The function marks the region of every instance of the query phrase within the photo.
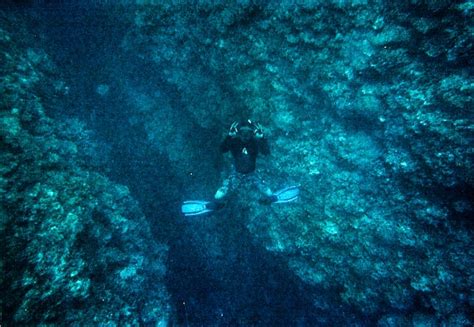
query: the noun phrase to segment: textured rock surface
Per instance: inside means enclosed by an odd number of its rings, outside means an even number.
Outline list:
[[[166,326],[171,314],[168,295],[163,283],[167,247],[154,241],[148,224],[136,201],[132,199],[126,186],[115,184],[99,173],[104,162],[104,148],[94,141],[93,135],[77,120],[64,121],[47,117],[45,106],[60,105],[55,99],[66,96],[67,88],[58,77],[57,69],[42,50],[34,47],[35,41],[27,36],[21,16],[1,13],[0,44],[2,56],[1,109],[0,125],[1,141],[1,175],[0,180],[2,259],[2,324],[13,325],[59,324],[72,325],[90,325],[149,324]]]
[[[2,227],[8,246],[3,266],[7,273],[2,281],[15,296],[6,303],[12,321],[26,323],[63,321],[58,314],[68,312],[67,322],[120,320],[130,324],[164,321],[171,315],[162,283],[164,246],[152,242],[146,219],[125,188],[114,184],[97,172],[118,167],[124,153],[141,158],[135,170],[154,171],[167,187],[157,187],[146,173],[137,174],[139,181],[126,178],[149,213],[163,208],[165,199],[177,208],[180,198],[211,198],[227,161],[219,162],[217,148],[222,135],[233,120],[252,118],[265,124],[273,155],[259,162],[260,171],[274,189],[297,183],[304,189],[299,204],[268,207],[257,205],[258,195],[244,187],[220,213],[201,221],[169,223],[175,256],[168,261],[175,274],[196,274],[195,280],[172,277],[178,324],[271,325],[284,321],[286,325],[472,326],[474,272],[473,233],[473,71],[473,1],[414,1],[392,4],[354,0],[350,1],[317,1],[267,5],[244,1],[230,5],[206,3],[133,6],[112,11],[103,17],[109,25],[117,14],[130,25],[108,67],[110,81],[93,80],[95,96],[104,99],[104,110],[83,120],[101,130],[107,126],[121,150],[108,162],[103,146],[98,147],[80,121],[53,120],[44,113],[45,97],[52,107],[68,92],[64,84],[49,76],[56,71],[42,50],[23,43],[2,28],[2,51],[5,57],[2,108]],[[156,231],[162,228],[161,212],[147,218]],[[147,156],[157,157],[169,166],[147,167]],[[295,299],[300,294],[311,306],[302,309]],[[106,100],[117,94],[122,104]],[[79,83],[91,79],[85,72]],[[262,261],[275,258],[274,265]]]
[[[380,325],[445,323],[456,320],[456,325],[469,325],[472,306],[473,260],[472,245],[473,133],[473,110],[472,47],[472,2],[456,3],[414,2],[409,5],[367,5],[364,0],[295,6],[242,4],[233,6],[196,5],[192,9],[176,6],[137,10],[135,27],[125,44],[126,50],[141,47],[141,58],[162,69],[162,82],[178,90],[186,111],[204,128],[223,129],[233,120],[250,117],[264,122],[271,134],[273,156],[260,167],[274,188],[294,182],[302,183],[304,191],[301,203],[294,206],[265,208],[253,206],[244,215],[234,211],[265,248],[282,256],[296,276],[315,289],[314,306],[330,310],[326,302],[336,293],[336,302],[347,305]],[[248,196],[241,195],[241,206],[247,206]],[[403,316],[388,315],[384,312],[403,312]]]

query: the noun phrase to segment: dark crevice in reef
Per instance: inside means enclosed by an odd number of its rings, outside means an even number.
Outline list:
[[[306,298],[303,287],[299,281],[294,280],[290,272],[282,268],[284,264],[281,259],[269,254],[258,245],[253,244],[252,236],[246,231],[243,221],[239,223],[238,233],[235,228],[214,228],[213,222],[199,221],[187,221],[178,215],[179,202],[182,196],[179,192],[187,187],[174,173],[170,163],[147,144],[143,131],[136,131],[132,134],[133,128],[126,127],[126,121],[118,125],[125,127],[119,133],[115,133],[115,144],[110,155],[110,174],[116,180],[128,186],[134,196],[141,204],[142,209],[150,222],[154,235],[169,245],[167,268],[167,287],[171,294],[172,302],[176,309],[178,325],[191,325],[294,325],[298,320],[309,323],[315,320],[313,307],[310,300]],[[224,259],[218,264],[208,261],[206,252],[198,251],[196,241],[202,247],[206,247],[205,241],[193,235],[194,229],[193,224],[209,224],[204,233],[220,233],[219,238],[232,234],[233,239],[223,246],[222,255],[237,259]],[[214,220],[225,217],[216,216],[200,218]],[[210,177],[219,173],[215,170],[209,170]],[[222,272],[216,274],[215,270]]]
[[[116,180],[128,186],[134,196],[141,204],[142,209],[150,222],[154,235],[169,245],[167,268],[167,287],[171,294],[172,302],[176,309],[177,319],[179,325],[278,325],[292,325],[299,321],[309,323],[316,320],[314,310],[310,300],[306,298],[303,286],[293,278],[290,272],[282,268],[284,264],[281,259],[268,253],[259,246],[254,244],[251,236],[246,230],[242,221],[237,233],[234,228],[213,228],[211,222],[206,233],[220,233],[219,237],[233,233],[233,239],[223,246],[222,255],[237,258],[228,262],[224,258],[220,265],[207,261],[205,252],[196,250],[196,242],[205,247],[205,241],[191,235],[194,231],[193,224],[206,224],[205,221],[187,221],[178,215],[179,201],[182,195],[178,192],[186,187],[180,179],[172,173],[171,164],[155,150],[148,148],[143,133],[135,132],[135,136],[126,133],[134,129],[124,127],[120,133],[116,133],[114,142],[122,143],[123,147],[117,145],[113,147],[110,156],[110,174]],[[215,220],[222,216],[200,218]],[[214,171],[209,171],[210,176],[218,173]],[[117,140],[122,137],[123,143]],[[213,270],[222,271],[216,274]]]
[[[191,235],[194,224],[203,224],[196,222],[182,222],[187,225],[183,237],[171,245],[168,266],[170,270],[168,277],[168,286],[177,310],[177,317],[179,325],[202,326],[216,325],[223,326],[249,326],[253,325],[268,326],[290,326],[299,323],[314,324],[318,313],[314,309],[301,284],[291,276],[290,272],[286,271],[282,260],[262,249],[260,245],[254,243],[251,236],[246,230],[243,222],[233,222],[231,228],[217,230],[226,234],[227,241],[223,241],[221,257],[214,260],[227,263],[215,267],[212,259],[207,259],[198,252],[199,246],[192,243],[200,241]],[[211,217],[212,221],[223,217]]]

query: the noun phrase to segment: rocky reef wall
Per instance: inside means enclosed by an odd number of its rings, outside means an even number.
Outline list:
[[[167,246],[155,241],[143,213],[126,186],[117,184],[105,177],[103,166],[107,159],[107,146],[98,142],[90,131],[77,119],[62,120],[50,118],[47,111],[67,111],[61,98],[67,97],[68,88],[60,77],[60,73],[36,38],[29,33],[26,22],[29,17],[13,12],[1,12],[0,44],[2,59],[0,136],[1,142],[1,175],[0,182],[2,259],[1,263],[2,305],[2,324],[9,326],[48,324],[73,325],[103,325],[112,326],[122,324],[138,325],[149,324],[166,326],[172,314],[168,293],[163,282],[166,269]]]
[[[472,30],[473,6],[471,2],[419,2],[388,4],[382,2],[346,1],[281,5],[242,3],[234,5],[174,5],[140,9],[136,12],[135,27],[124,42],[125,50],[140,49],[140,57],[161,69],[163,82],[178,91],[187,115],[204,128],[222,131],[233,121],[250,117],[266,125],[273,152],[272,157],[259,163],[262,173],[274,188],[299,182],[304,190],[301,203],[294,206],[267,208],[248,204],[256,199],[241,193],[235,209],[227,214],[245,221],[248,229],[268,251],[281,254],[294,274],[314,290],[313,296],[315,308],[331,312],[334,301],[347,305],[373,323],[384,325],[412,323],[469,325],[472,306],[472,229],[473,151],[472,90]],[[184,162],[190,157],[188,151],[169,155],[181,155]],[[242,206],[250,210],[240,214]]]

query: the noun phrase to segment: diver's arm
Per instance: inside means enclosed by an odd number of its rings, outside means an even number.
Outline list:
[[[223,154],[224,153],[228,152],[231,148],[233,140],[236,136],[238,132],[238,123],[234,121],[231,125],[229,129],[229,131],[226,137],[220,146],[220,150]]]
[[[265,137],[263,137],[258,140],[259,150],[259,152],[263,154],[264,155],[269,155],[270,153],[270,149],[268,141]]]
[[[270,151],[269,144],[264,134],[263,126],[261,124],[257,123],[255,125],[254,134],[256,141],[257,139],[258,148],[259,152],[264,155],[269,155]]]
[[[235,121],[230,125],[229,132],[219,147],[222,153],[225,153],[231,150],[233,139],[237,136],[239,123]]]
[[[231,143],[233,138],[231,136],[227,135],[223,142],[221,143],[220,147],[220,151],[223,153],[225,153],[229,151],[231,147]]]

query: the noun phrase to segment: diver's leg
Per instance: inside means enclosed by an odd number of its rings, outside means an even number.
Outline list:
[[[215,201],[223,201],[227,194],[235,189],[238,183],[238,178],[237,173],[234,169],[229,176],[224,180],[223,184],[216,192],[214,196]]]
[[[217,201],[222,201],[227,194],[229,189],[230,179],[230,175],[229,177],[225,179],[222,185],[216,192],[214,196],[214,199]]]
[[[259,191],[267,197],[271,197],[273,194],[272,190],[270,188],[262,177],[256,172],[255,171],[253,178],[254,185],[256,186]]]

